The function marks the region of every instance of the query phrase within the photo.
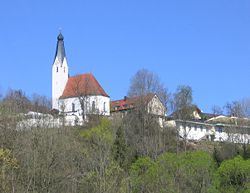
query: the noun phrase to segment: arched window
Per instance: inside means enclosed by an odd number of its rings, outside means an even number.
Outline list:
[[[95,101],[92,101],[92,112],[96,111],[95,110]]]
[[[65,72],[65,66],[64,68],[64,74]]]
[[[76,104],[72,103],[72,112],[75,112],[75,105]]]
[[[56,72],[58,72],[58,67],[56,67]]]

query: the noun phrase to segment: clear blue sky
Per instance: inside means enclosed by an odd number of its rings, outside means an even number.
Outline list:
[[[229,101],[241,99],[250,95],[250,0],[177,0],[173,1],[161,0],[75,0],[68,1],[64,0],[9,0],[0,2],[0,54],[1,58],[0,89],[3,94],[9,88],[24,90],[28,96],[34,92],[51,97],[51,69],[55,52],[57,36],[60,27],[65,38],[66,53],[71,75],[89,72],[93,73],[112,99],[118,99],[126,95],[132,75],[141,68],[145,68],[158,74],[162,81],[171,92],[175,91],[178,84],[189,84],[194,90],[194,102],[205,111],[209,111],[214,104],[222,106]]]

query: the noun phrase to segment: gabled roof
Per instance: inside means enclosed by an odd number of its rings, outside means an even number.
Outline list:
[[[60,99],[71,98],[79,96],[93,95],[96,96],[100,95],[102,96],[109,97],[107,94],[96,79],[92,74],[81,74],[83,75],[78,75],[70,77],[69,78],[66,85],[62,95],[60,98]]]
[[[138,101],[141,99],[148,103],[148,102],[152,100],[152,98],[156,95],[154,94],[149,94],[146,96],[138,96],[127,98],[129,97],[124,97],[124,99],[119,100],[111,101],[111,111],[121,111],[126,110],[133,109]]]

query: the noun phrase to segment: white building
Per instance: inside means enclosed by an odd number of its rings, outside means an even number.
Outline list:
[[[91,114],[106,115],[106,116],[110,115],[110,98],[101,86],[96,79],[93,74],[83,74],[75,76],[69,76],[69,70],[66,57],[64,43],[64,36],[60,33],[57,38],[57,43],[56,52],[53,65],[52,66],[52,109],[58,110],[61,114],[65,114],[67,119],[71,121],[75,119],[81,120],[82,114],[86,115]]]
[[[214,116],[203,113],[197,108],[192,108],[195,110],[191,113],[193,114],[193,119],[187,120],[181,120],[174,117],[170,117],[166,120],[165,125],[171,127],[176,128],[179,134],[180,138],[193,141],[207,140],[225,142],[225,141],[237,143],[241,143],[250,144],[250,119],[242,119],[234,117],[228,117],[220,115],[218,116],[214,115]],[[204,115],[208,115],[205,119]],[[234,124],[238,122],[241,124]]]

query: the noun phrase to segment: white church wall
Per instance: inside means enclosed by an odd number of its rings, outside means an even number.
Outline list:
[[[90,114],[95,113],[101,115],[109,116],[110,114],[110,99],[109,97],[99,96],[88,96],[90,97],[86,97],[86,114]],[[59,102],[60,111],[62,112],[62,111],[67,115],[75,115],[80,116],[82,115],[82,111],[79,100],[77,97],[73,97],[75,98],[60,99]],[[92,108],[92,107],[93,101],[95,105],[94,112]],[[73,110],[73,106],[74,104],[74,108]],[[64,108],[64,109],[62,108],[63,106]]]

